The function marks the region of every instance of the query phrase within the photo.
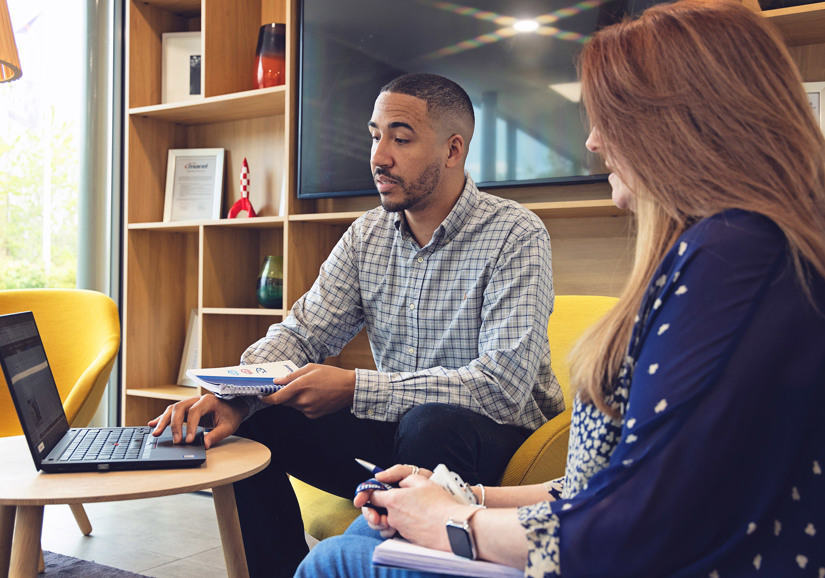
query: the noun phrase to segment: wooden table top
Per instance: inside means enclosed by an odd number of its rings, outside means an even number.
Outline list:
[[[103,502],[171,495],[217,487],[245,478],[262,470],[270,462],[270,452],[264,445],[247,439],[231,436],[208,450],[206,463],[195,468],[75,473],[45,473],[37,471],[24,436],[0,438],[0,505],[37,505]]]

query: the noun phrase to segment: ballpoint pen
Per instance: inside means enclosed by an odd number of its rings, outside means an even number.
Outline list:
[[[393,484],[389,484],[373,479],[360,484],[356,490],[356,495],[363,490],[387,490],[398,486]],[[367,461],[355,458],[355,461],[360,465],[372,473],[373,475],[385,470]],[[385,507],[376,506],[368,502],[364,505],[370,508],[382,515],[386,515],[387,511]]]
[[[384,469],[364,460],[355,457],[355,461],[360,465],[372,473],[372,474],[376,474],[380,472],[384,471]]]

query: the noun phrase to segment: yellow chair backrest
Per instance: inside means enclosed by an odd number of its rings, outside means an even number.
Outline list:
[[[68,289],[24,289],[0,291],[0,314],[29,311],[33,312],[69,424],[74,427],[84,427],[89,424],[101,400],[120,346],[120,326],[117,307],[109,297],[99,292]],[[0,371],[0,437],[23,434],[2,373]]]
[[[571,408],[573,396],[569,384],[569,363],[568,356],[573,346],[588,328],[601,318],[604,314],[614,306],[618,299],[614,297],[601,296],[557,295],[554,302],[554,309],[548,324],[548,336],[551,353],[551,365],[561,385],[565,398],[565,406]]]
[[[603,316],[617,301],[616,297],[598,296],[556,295],[553,309],[548,325],[548,336],[551,353],[551,364],[560,383],[564,395],[566,410],[550,420],[530,436],[516,452],[506,468],[501,481],[501,485],[524,485],[538,483],[559,477],[564,473],[566,459],[573,394],[570,389],[568,355],[585,330]]]

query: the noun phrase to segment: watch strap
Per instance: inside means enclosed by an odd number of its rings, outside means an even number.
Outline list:
[[[472,529],[470,526],[470,522],[473,516],[479,511],[487,507],[478,505],[462,520],[456,520],[450,517],[446,523],[448,537],[450,533],[449,528],[463,531],[469,542],[471,556],[467,556],[466,554],[456,550],[451,538],[450,544],[454,554],[473,559],[477,559],[477,550],[475,545],[475,541]]]

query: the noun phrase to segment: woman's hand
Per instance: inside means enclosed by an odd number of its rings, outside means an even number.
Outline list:
[[[361,508],[363,514],[370,528],[378,531],[383,538],[387,538],[391,537],[396,533],[396,529],[391,527],[388,522],[386,514],[380,514],[375,510],[366,505],[371,499],[371,497],[376,490],[365,490],[357,494],[354,500],[354,505]],[[429,470],[409,465],[401,465],[399,464],[376,474],[375,478],[380,481],[392,485],[396,485],[402,480],[411,475],[416,474],[425,478],[429,478],[433,473]]]
[[[411,475],[402,480],[398,489],[375,492],[370,499],[372,504],[387,508],[388,514],[381,517],[381,522],[396,530],[407,539],[417,544],[446,551],[451,550],[445,529],[447,520],[452,516],[462,517],[467,515],[478,507],[458,504],[444,488],[421,475]]]

